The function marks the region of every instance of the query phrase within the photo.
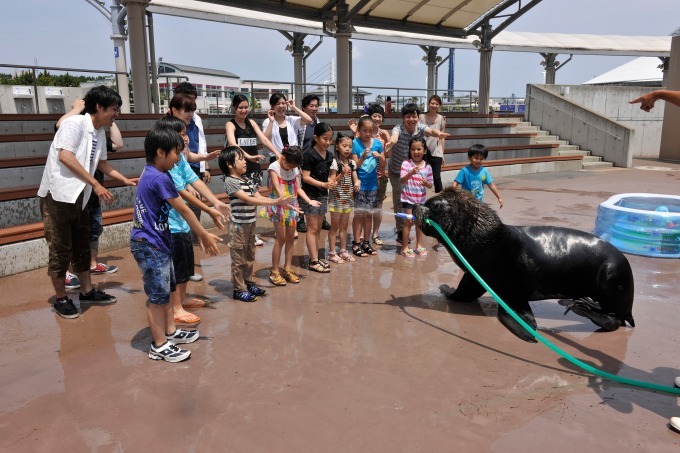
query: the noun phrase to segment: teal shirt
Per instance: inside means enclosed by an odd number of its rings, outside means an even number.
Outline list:
[[[180,155],[180,159],[174,167],[169,172],[176,189],[178,192],[184,189],[188,185],[198,180],[198,178],[183,155]],[[189,225],[179,213],[174,209],[170,209],[168,217],[168,221],[171,233],[189,233],[190,229]]]

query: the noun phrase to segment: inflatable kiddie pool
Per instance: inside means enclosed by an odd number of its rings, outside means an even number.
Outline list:
[[[599,205],[594,234],[610,243],[624,253],[663,258],[680,258],[680,196],[640,193],[628,193],[613,196]]]

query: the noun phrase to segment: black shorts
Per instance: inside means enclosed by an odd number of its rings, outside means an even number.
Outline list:
[[[189,277],[194,274],[194,254],[191,237],[189,233],[172,233],[173,249],[172,258],[175,276],[175,280],[177,284],[189,282]]]

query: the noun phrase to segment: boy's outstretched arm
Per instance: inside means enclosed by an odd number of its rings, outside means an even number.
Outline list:
[[[226,219],[224,215],[215,209],[208,206],[204,203],[187,189],[183,189],[179,191],[180,195],[185,201],[198,208],[210,215],[213,221],[218,228],[222,230],[225,228],[223,222],[226,222]]]
[[[191,183],[191,187],[195,189],[201,196],[213,204],[214,208],[218,211],[225,217],[230,216],[231,210],[230,205],[225,203],[221,201],[215,196],[207,185],[202,181],[202,180],[198,179]]]
[[[488,186],[491,191],[497,198],[499,202],[500,206],[500,208],[502,208],[504,204],[499,192],[496,187],[494,183],[492,183],[488,185]]]
[[[219,254],[219,250],[217,247],[217,241],[222,242],[222,239],[215,235],[210,233],[204,229],[196,217],[186,204],[182,200],[179,196],[178,197],[166,200],[170,205],[174,209],[185,219],[198,238],[200,248],[212,256]]]

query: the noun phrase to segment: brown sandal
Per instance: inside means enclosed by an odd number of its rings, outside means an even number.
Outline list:
[[[309,270],[320,273],[329,273],[330,269],[325,267],[318,260],[316,261],[311,261],[309,264]]]
[[[344,260],[334,253],[329,253],[328,257],[328,261],[338,264],[344,264]]]

